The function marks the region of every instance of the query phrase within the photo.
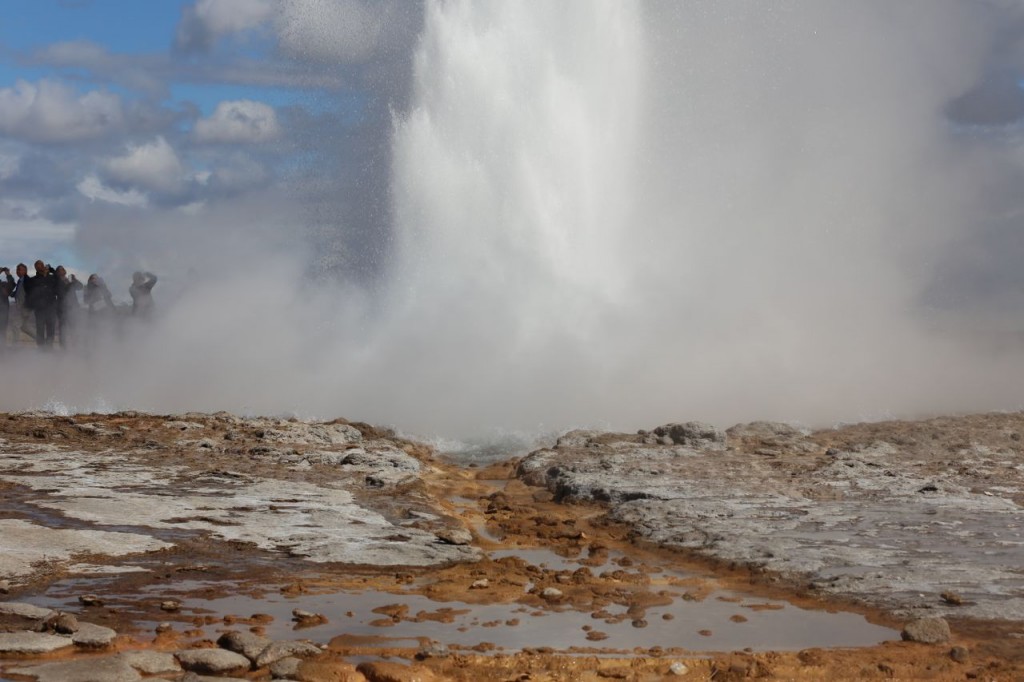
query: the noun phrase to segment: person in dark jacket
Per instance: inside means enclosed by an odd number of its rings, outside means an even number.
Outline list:
[[[68,341],[72,336],[74,327],[77,323],[77,316],[80,306],[76,292],[84,288],[83,284],[73,274],[69,277],[65,267],[61,265],[56,268],[57,284],[57,320],[58,328],[57,333],[60,346],[66,348]]]
[[[4,275],[4,279],[0,280],[0,349],[5,348],[8,344],[7,332],[9,319],[10,302],[10,298],[15,295],[16,282],[7,267],[1,267],[0,272]]]
[[[133,275],[133,282],[129,290],[132,300],[132,315],[144,318],[151,316],[153,305],[152,290],[157,282],[157,276],[149,272],[135,272]]]
[[[27,304],[27,287],[28,273],[27,266],[23,263],[19,263],[16,268],[16,273],[17,279],[14,292],[12,296],[16,302],[18,316],[15,321],[16,330],[15,333],[15,341],[20,340],[20,334],[23,333],[33,339],[35,338],[32,327],[29,323],[29,319],[32,313]]]
[[[36,320],[36,344],[41,348],[48,348],[52,347],[56,331],[58,294],[58,280],[54,269],[45,264],[41,260],[37,260],[34,265],[36,274],[32,277],[25,280],[26,302],[29,309],[34,313]]]

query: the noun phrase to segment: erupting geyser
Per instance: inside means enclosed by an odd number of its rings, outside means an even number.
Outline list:
[[[1006,368],[975,355],[935,328],[922,302],[945,249],[972,224],[977,185],[967,175],[971,162],[943,109],[976,78],[977,63],[964,56],[976,47],[962,26],[978,23],[956,3],[586,3],[431,2],[415,58],[412,108],[395,121],[393,190],[397,241],[382,363],[403,378],[403,390],[389,398],[398,412],[444,429],[484,424],[524,427],[594,424],[641,425],[685,414],[725,421],[747,418],[852,419],[926,410],[1014,406],[1020,395],[993,382]]]

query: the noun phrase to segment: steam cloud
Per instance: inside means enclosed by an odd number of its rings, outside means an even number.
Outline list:
[[[312,202],[300,177],[293,190],[190,214],[96,207],[77,245],[86,254],[115,249],[112,268],[144,266],[166,276],[154,291],[165,315],[96,350],[87,364],[69,357],[22,364],[0,405],[11,410],[58,401],[74,409],[225,410],[366,419],[421,433],[463,436],[495,429],[538,431],[588,425],[633,429],[684,418],[726,423],[763,418],[819,423],[949,411],[1019,408],[1024,390],[1020,329],[1020,205],[1022,97],[1014,75],[1024,70],[1024,11],[1012,3],[947,1],[631,2],[604,0],[517,3],[432,1],[390,33],[396,5],[355,3],[347,16],[371,44],[328,49],[318,32],[310,59],[367,60],[366,81],[379,85],[359,152],[366,161],[356,182],[329,174],[344,200]],[[224,26],[200,25],[208,6],[179,31],[179,48],[203,46]],[[109,170],[141,173],[162,148],[139,147]],[[339,137],[318,160],[320,182],[354,146]],[[283,49],[299,49],[295,37],[306,26],[291,2]]]

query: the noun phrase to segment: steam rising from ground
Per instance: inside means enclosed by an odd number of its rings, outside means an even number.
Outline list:
[[[367,419],[422,433],[461,435],[492,429],[540,430],[592,425],[633,428],[693,417],[722,423],[774,417],[811,423],[955,410],[1017,409],[1024,394],[1019,336],[995,336],[1004,308],[964,295],[955,278],[957,254],[1016,209],[998,189],[1021,168],[1018,159],[947,116],[952,102],[981,83],[1006,5],[941,1],[620,3],[609,0],[513,3],[429,2],[414,53],[409,106],[392,111],[391,230],[356,256],[384,264],[373,286],[318,275],[299,227],[305,214],[293,204],[270,200],[245,215],[198,215],[116,242],[169,274],[195,267],[194,276],[167,279],[154,291],[165,312],[153,327],[132,329],[82,362],[74,356],[19,363],[21,394],[4,396],[4,408],[60,400],[78,409],[105,406],[165,411],[217,409]]]

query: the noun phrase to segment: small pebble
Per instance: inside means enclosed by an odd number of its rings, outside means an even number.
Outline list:
[[[181,603],[175,600],[166,600],[161,602],[160,609],[167,612],[175,612],[181,609]]]
[[[470,589],[485,589],[489,587],[489,579],[480,579],[475,581],[470,585]]]
[[[545,599],[552,600],[559,599],[563,596],[563,592],[556,588],[552,587],[548,587],[542,591],[541,596]]]
[[[678,676],[682,676],[687,674],[689,672],[689,668],[685,664],[681,662],[676,662],[670,665],[669,670],[670,674]]]

